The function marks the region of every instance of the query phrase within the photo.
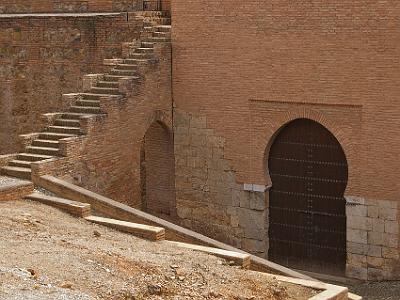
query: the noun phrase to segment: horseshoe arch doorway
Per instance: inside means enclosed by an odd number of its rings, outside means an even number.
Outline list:
[[[348,174],[348,168],[345,154],[339,142],[330,131],[320,124],[310,119],[297,119],[285,125],[278,133],[270,149],[268,160],[268,167],[272,183],[272,187],[269,193],[269,260],[292,268],[327,274],[344,275],[346,263],[346,221],[344,192],[347,184]]]

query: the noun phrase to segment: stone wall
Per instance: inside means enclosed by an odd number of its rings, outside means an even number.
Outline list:
[[[2,0],[0,4],[0,14],[33,13],[75,13],[98,12],[116,12],[135,11],[139,11],[143,9],[143,2],[146,0]],[[163,10],[169,11],[171,7],[171,0],[160,0]],[[148,5],[150,9],[158,9],[158,0],[150,0]]]
[[[175,110],[174,115],[176,178],[176,202],[177,214],[182,225],[189,228],[255,254],[265,257],[268,249],[267,230],[268,226],[266,222],[268,211],[267,199],[264,191],[257,192],[243,191],[243,185],[236,182],[235,173],[231,167],[231,162],[224,156],[226,144],[224,138],[216,135],[213,129],[208,126],[206,118]]]
[[[339,141],[345,152],[349,169],[349,179],[345,194],[348,198],[379,199],[393,203],[399,203],[400,137],[397,133],[400,123],[398,113],[400,109],[398,80],[400,76],[397,51],[400,41],[400,33],[395,26],[399,8],[396,1],[377,2],[353,1],[262,1],[254,0],[240,1],[174,0],[172,4],[173,30],[173,85],[174,105],[181,115],[206,120],[206,130],[224,141],[223,158],[229,165],[228,172],[221,168],[201,174],[204,153],[192,151],[188,154],[175,140],[177,163],[188,164],[183,168],[177,166],[177,204],[182,218],[208,221],[186,222],[187,226],[209,232],[212,237],[228,240],[232,234],[232,244],[239,245],[235,239],[242,234],[230,224],[229,206],[235,207],[234,203],[226,204],[224,208],[215,209],[216,203],[227,203],[234,190],[244,196],[244,186],[269,186],[271,182],[268,169],[269,148],[276,134],[286,123],[298,118],[309,118],[325,126]],[[205,200],[208,195],[195,182],[206,183],[208,173],[224,182],[212,190],[214,195]],[[200,130],[188,129],[185,142],[211,143]],[[251,224],[257,228],[261,222],[256,222],[249,215],[238,222],[237,228]],[[370,262],[369,271],[362,270],[356,277],[373,278],[375,262]],[[399,270],[384,271],[383,275],[385,279],[398,278]],[[354,251],[349,247],[349,276],[355,275],[350,266],[356,266],[351,255]],[[375,247],[374,234],[367,234],[367,244]],[[393,242],[392,247],[394,257],[398,257],[399,249]],[[349,226],[354,223],[353,216],[348,214]],[[177,160],[186,156],[191,158],[187,162]],[[383,265],[390,263],[382,254]],[[177,139],[180,127],[175,123]],[[354,228],[349,227],[350,240]],[[183,180],[183,176],[189,176],[188,182]],[[364,270],[368,268],[368,262],[363,264]],[[362,255],[361,260],[367,260],[367,255]],[[202,216],[191,216],[192,212],[197,213]],[[265,209],[263,213],[267,220],[268,214]],[[262,234],[267,234],[266,224]],[[195,176],[204,176],[200,180]]]
[[[346,209],[347,221],[347,249],[348,253],[347,266],[347,274],[349,277],[367,280],[400,279],[399,240],[400,224],[399,226],[400,209],[397,202],[393,201],[375,200],[368,200],[360,198],[349,197]]]
[[[137,38],[143,23],[132,16],[128,21],[125,14],[112,16],[74,17],[26,17],[0,18],[0,118],[2,122],[0,129],[0,154],[9,153],[18,151],[18,135],[32,132],[41,129],[40,114],[57,111],[63,108],[62,94],[80,91],[82,76],[86,73],[100,72],[103,68],[103,58],[121,57],[122,42],[128,42]]]
[[[0,4],[0,13],[51,13],[58,12],[56,13],[75,12],[115,12],[136,10],[140,9],[139,6],[142,0],[3,0]]]

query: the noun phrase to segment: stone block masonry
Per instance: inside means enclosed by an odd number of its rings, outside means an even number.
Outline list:
[[[2,0],[0,4],[0,13],[14,13],[12,14],[21,13],[68,13],[75,12],[73,13],[96,12],[121,12],[142,10],[144,0]],[[171,0],[160,0],[163,10],[170,10],[171,4]],[[158,6],[153,4],[154,8]]]
[[[121,57],[122,51],[121,43],[136,40],[139,36],[142,22],[132,17],[127,20],[126,14],[86,16],[79,15],[65,17],[59,16],[43,17],[14,17],[0,18],[0,80],[0,118],[2,122],[0,129],[0,154],[10,153],[19,151],[18,135],[37,131],[42,128],[41,114],[59,111],[70,104],[63,102],[61,95],[65,93],[75,92],[81,90],[81,78],[86,73],[103,71],[103,58]]]
[[[374,281],[388,279],[400,279],[400,246],[399,242],[400,232],[399,220],[400,212],[397,201],[373,200],[367,200],[362,198],[352,197],[348,197],[346,209],[347,221],[347,250],[348,254],[347,263],[347,276],[358,279]]]
[[[268,210],[265,192],[243,191],[243,185],[236,182],[235,173],[231,168],[231,162],[224,157],[226,144],[224,139],[216,135],[213,129],[208,128],[205,117],[189,114],[175,109],[174,115],[176,191],[176,209],[179,222],[184,226],[262,257],[266,257],[268,249],[267,227],[267,219]]]
[[[58,12],[56,13],[67,12],[114,12],[138,10],[141,0],[3,0],[0,4],[0,13],[51,13]]]

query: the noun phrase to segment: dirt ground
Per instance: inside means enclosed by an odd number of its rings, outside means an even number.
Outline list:
[[[75,218],[56,209],[37,203],[25,201],[0,203],[0,300],[49,300],[62,299],[81,300],[104,299],[116,300],[161,299],[227,299],[240,300],[253,299],[298,300],[307,299],[318,292],[312,290],[282,283],[270,276],[260,273],[244,270],[216,257],[184,249],[177,249],[170,245],[161,242],[157,243],[147,241]]]
[[[376,283],[363,283],[351,285],[348,286],[349,290],[354,293],[363,297],[363,300],[400,300],[400,282],[378,282]]]

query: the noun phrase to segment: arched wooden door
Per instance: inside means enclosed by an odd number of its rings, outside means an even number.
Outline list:
[[[270,241],[269,250],[269,260],[294,268],[322,273],[339,274],[345,273],[346,255],[346,224],[344,192],[347,184],[348,170],[346,158],[342,148],[338,141],[327,129],[317,122],[307,119],[297,119],[287,124],[278,134],[270,150],[269,159],[269,170],[272,181],[272,187],[270,191],[269,236]]]

